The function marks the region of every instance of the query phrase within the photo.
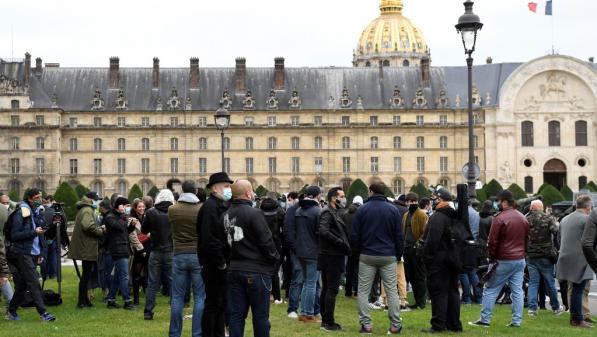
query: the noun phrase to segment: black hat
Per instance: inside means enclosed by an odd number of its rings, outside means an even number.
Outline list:
[[[321,189],[317,186],[309,186],[306,190],[306,196],[314,198],[320,195],[321,193]]]
[[[209,182],[206,187],[209,188],[215,184],[219,183],[223,183],[226,182],[232,184],[233,182],[229,177],[227,173],[225,172],[218,172],[220,173],[215,173],[210,176],[209,181]]]
[[[129,200],[127,198],[123,197],[118,197],[114,203],[114,208],[116,209],[121,205],[126,205],[130,204]]]
[[[86,192],[85,196],[90,199],[96,201],[101,200],[101,199],[97,193],[98,192],[91,191],[87,193]]]
[[[452,199],[452,197],[449,191],[443,188],[439,188],[441,189],[437,189],[433,194],[435,194],[433,195],[445,201],[451,201]]]
[[[102,208],[106,209],[110,209],[111,207],[110,202],[105,200],[102,200],[102,202],[100,202],[99,206]]]
[[[507,190],[504,190],[499,193],[498,192],[497,199],[499,201],[505,201],[512,202],[514,201],[514,197],[511,191]]]

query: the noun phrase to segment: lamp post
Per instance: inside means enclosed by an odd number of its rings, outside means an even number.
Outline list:
[[[466,60],[468,71],[468,125],[469,155],[467,180],[469,201],[476,200],[476,183],[475,168],[474,145],[474,128],[473,113],[472,90],[472,71],[473,61],[472,54],[475,48],[478,31],[484,26],[480,21],[480,17],[473,13],[473,6],[474,2],[471,0],[464,1],[465,13],[459,18],[458,23],[455,27],[461,36],[465,52],[468,56]]]
[[[222,104],[220,104],[220,108],[218,108],[214,115],[214,119],[217,129],[221,131],[221,158],[222,172],[226,171],[225,170],[224,149],[224,131],[229,127],[230,123],[230,114],[228,110],[224,108]]]

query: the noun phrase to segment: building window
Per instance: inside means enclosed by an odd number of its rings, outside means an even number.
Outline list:
[[[230,158],[224,158],[224,163],[223,171],[227,173],[230,173],[231,171],[231,165]]]
[[[121,152],[126,150],[126,140],[123,138],[119,138],[117,141],[117,150]]]
[[[20,108],[20,104],[19,100],[11,100],[11,109],[16,110],[18,110]]]
[[[127,195],[127,193],[128,187],[126,182],[124,181],[119,181],[117,184],[117,193],[121,195]]]
[[[390,61],[388,60],[384,60],[383,63],[383,67],[389,67],[390,65]]]
[[[448,157],[440,157],[440,172],[444,173],[448,172]]]
[[[392,183],[393,193],[396,195],[400,195],[404,193],[404,184],[402,180],[398,178],[397,178],[392,181]]]
[[[229,137],[225,137],[223,140],[223,144],[224,150],[229,150],[231,145],[231,142]]]
[[[20,122],[20,120],[19,116],[11,116],[11,126],[16,127],[14,126],[19,126]]]
[[[403,67],[408,67],[410,66],[410,62],[407,60],[403,60],[403,64],[402,62]]]
[[[443,149],[447,149],[448,147],[448,137],[446,136],[441,136],[440,139],[440,148]]]
[[[144,127],[149,127],[150,125],[150,121],[149,117],[142,117],[141,120],[141,126]]]
[[[322,149],[322,137],[317,136],[317,137],[314,138],[314,148],[317,149]]]
[[[45,138],[43,137],[37,137],[36,140],[36,149],[39,150],[44,150],[45,146]]]
[[[530,147],[534,146],[534,133],[533,122],[529,121],[523,121],[521,125],[521,136],[522,146],[525,147]]]
[[[371,157],[371,173],[373,174],[377,174],[379,171],[379,157]]]
[[[401,157],[394,157],[394,172],[398,174],[401,173],[402,169],[402,164]]]
[[[396,126],[400,126],[401,124],[401,116],[397,115],[393,116],[393,125]]]
[[[170,170],[172,174],[177,174],[178,172],[178,158],[171,158],[170,161]]]
[[[149,138],[142,138],[142,151],[149,151],[150,147],[150,142]]]
[[[97,128],[97,127],[101,127],[102,125],[102,121],[101,117],[94,117],[93,120],[93,126]]]
[[[18,137],[15,137],[11,138],[11,149],[14,150],[19,150],[20,146],[20,139]]]
[[[206,174],[207,172],[207,158],[199,158],[199,173],[202,174]]]
[[[173,127],[177,127],[178,125],[178,117],[170,117],[170,126]]]
[[[474,156],[475,163],[478,164],[479,164],[479,157],[478,156]]]
[[[322,124],[322,116],[314,116],[314,125],[317,126],[321,126]]]
[[[370,126],[378,126],[378,117],[376,116],[370,116]]]
[[[346,174],[350,173],[351,169],[350,157],[343,157],[343,173]]]
[[[420,136],[416,138],[416,148],[419,149],[424,149],[425,147],[424,141],[424,137]]]
[[[126,172],[126,159],[122,158],[118,159],[117,160],[117,170],[118,174],[125,174]]]
[[[291,146],[293,150],[297,150],[300,149],[300,138],[298,137],[292,137],[291,140]]]
[[[588,140],[587,133],[588,135],[587,126],[587,122],[585,121],[576,121],[575,124],[575,132],[576,146],[587,146],[588,144]]]
[[[378,149],[379,145],[379,142],[378,137],[371,137],[370,140],[370,148],[373,149]]]
[[[11,174],[19,174],[20,172],[20,160],[17,158],[11,158],[10,160]]]
[[[254,118],[249,116],[250,117],[245,117],[245,126],[252,127],[254,124]]]
[[[98,138],[95,138],[94,141],[94,151],[102,151],[102,139]]]
[[[245,149],[248,150],[253,150],[253,138],[251,137],[246,137],[245,140]]]
[[[474,148],[478,148],[479,146],[479,137],[475,135],[474,137],[473,135],[473,142],[474,144],[473,143]]]
[[[417,172],[422,173],[426,172],[425,171],[425,157],[417,157]]]
[[[207,117],[201,116],[200,116],[198,120],[198,126],[201,127],[207,127]]]
[[[549,146],[560,146],[560,122],[558,121],[550,121],[548,124],[549,144]]]
[[[473,116],[473,124],[476,125],[480,123],[479,113],[478,115],[478,113],[474,113]]]
[[[199,150],[207,150],[208,146],[207,145],[207,138],[201,137],[203,138],[199,138]]]
[[[342,149],[350,149],[351,144],[350,143],[350,137],[345,136],[345,137],[342,138]]]
[[[321,157],[315,157],[314,160],[314,169],[317,174],[318,174],[322,173],[323,169],[323,158]]]
[[[268,149],[271,150],[275,150],[277,147],[277,139],[274,137],[269,137],[268,140]]]
[[[78,160],[76,159],[70,159],[69,161],[70,175],[77,175],[78,173]]]
[[[77,151],[78,149],[78,142],[77,138],[71,138],[69,141],[69,150],[72,151]]]
[[[43,115],[37,115],[36,118],[36,125],[39,126],[44,126],[45,124],[45,119]]]
[[[277,170],[277,161],[275,157],[272,157],[268,158],[268,166],[269,174],[276,174]]]
[[[126,125],[126,117],[118,117],[117,120],[117,126],[120,127],[125,127]]]
[[[145,180],[144,180],[141,185],[141,188],[143,195],[148,195],[148,193],[152,187],[152,186],[149,181]]]
[[[300,173],[300,158],[298,157],[292,157],[292,174],[294,174],[295,175]]]
[[[447,126],[448,124],[448,116],[446,115],[440,115],[440,125],[443,126]]]
[[[579,186],[579,190],[581,190],[585,188],[587,184],[587,180],[588,180],[586,176],[580,176],[578,179]]]
[[[178,151],[178,138],[171,138],[170,141],[170,145],[171,151]]]
[[[46,174],[45,173],[45,159],[43,158],[36,158],[36,171],[38,175]]]
[[[271,127],[275,127],[277,125],[277,121],[276,116],[268,116],[267,121],[268,119],[268,126]]]
[[[341,122],[342,126],[350,126],[350,117],[348,116],[342,116],[341,118]]]
[[[533,193],[534,191],[533,181],[533,177],[529,176],[526,176],[524,179],[524,188],[526,193],[529,194]]]
[[[300,120],[299,116],[291,116],[291,126],[295,127],[299,126],[300,122]]]
[[[70,117],[72,118],[69,118],[69,126],[72,128],[76,128],[78,125],[78,118],[74,117]]]
[[[150,159],[148,158],[142,158],[141,161],[141,170],[143,174],[149,174],[150,172]]]
[[[252,158],[245,158],[245,171],[247,175],[252,175],[254,172],[254,159]]]
[[[416,125],[419,126],[423,126],[424,124],[424,116],[422,115],[417,115],[416,118]]]
[[[448,187],[449,185],[449,180],[446,178],[442,178],[438,181],[438,185],[445,187]]]
[[[97,175],[101,175],[102,173],[102,159],[95,159],[93,160],[94,170],[94,174]]]
[[[97,181],[93,183],[91,187],[91,190],[97,193],[99,194],[97,195],[103,195],[103,186],[101,182]]]

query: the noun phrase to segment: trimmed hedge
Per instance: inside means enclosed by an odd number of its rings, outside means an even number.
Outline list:
[[[543,197],[543,202],[545,206],[549,207],[553,205],[555,203],[560,202],[565,200],[564,196],[553,186],[548,184],[543,189],[541,193]]]
[[[65,203],[64,210],[69,221],[74,221],[77,213],[76,203],[81,199],[78,197],[77,193],[68,182],[62,182],[54,194],[55,201],[61,202]]]
[[[589,190],[591,192],[597,192],[597,185],[592,181],[590,181],[585,187],[585,189]]]
[[[22,201],[22,200],[17,192],[18,191],[12,190],[8,193],[8,195],[11,201],[17,202]]]
[[[485,200],[486,202],[487,198],[486,193],[484,189],[478,189],[480,190],[476,190],[477,195],[477,199],[481,205]]]
[[[360,179],[355,179],[351,184],[348,189],[349,190],[345,192],[347,196],[347,202],[349,205],[352,204],[352,201],[355,196],[361,196],[364,200],[368,198],[368,188],[366,184]]]
[[[496,197],[499,193],[503,191],[503,187],[501,185],[497,180],[493,179],[482,188],[484,189],[486,196],[486,198]]]
[[[427,187],[421,183],[419,183],[417,184],[412,186],[410,190],[410,192],[413,192],[418,194],[419,198],[431,198],[432,194],[431,193]]]
[[[260,185],[259,185],[255,191],[256,196],[260,198],[265,197],[268,192],[269,192],[264,186]]]
[[[87,192],[88,194],[89,190],[89,189],[84,186],[80,184],[78,184],[75,188],[75,192],[76,192],[80,200]]]
[[[513,195],[515,200],[527,198],[528,196],[526,192],[518,185],[514,183],[508,187],[508,189],[511,193],[512,192]]]
[[[159,192],[159,189],[155,186],[154,186],[149,190],[148,195],[149,196],[151,196],[154,201]]]
[[[128,195],[128,199],[131,203],[136,199],[142,199],[143,197],[143,193],[139,186],[136,184],[134,184],[131,188]]]
[[[566,185],[564,185],[560,191],[560,192],[565,199],[568,200],[573,200],[573,191]]]

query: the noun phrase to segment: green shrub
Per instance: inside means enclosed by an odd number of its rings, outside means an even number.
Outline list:
[[[81,199],[78,197],[77,193],[68,182],[62,182],[54,195],[55,200],[59,202],[65,203],[64,210],[69,221],[74,221],[77,213],[76,203]]]
[[[542,194],[543,190],[548,186],[552,186],[550,184],[546,183],[545,183],[541,185],[538,190],[536,194],[537,195],[538,195]]]
[[[525,191],[518,185],[514,183],[508,187],[508,189],[511,193],[512,192],[513,195],[515,200],[527,198],[528,197]]]
[[[418,194],[419,198],[431,198],[431,193],[427,187],[421,183],[419,183],[417,184],[412,186],[410,190],[410,192],[413,192]]]
[[[392,198],[396,198],[395,194],[392,191],[388,186],[384,184],[384,195],[387,197]]]
[[[136,184],[134,184],[131,188],[128,195],[128,199],[131,203],[136,199],[142,199],[143,197],[143,193],[139,186]]]
[[[22,199],[21,199],[17,192],[18,191],[12,190],[8,193],[10,200],[16,202],[24,200]]]
[[[75,192],[76,192],[80,200],[87,192],[88,194],[89,190],[89,189],[84,186],[80,184],[78,184],[75,188]]]
[[[159,192],[159,189],[155,186],[154,186],[149,190],[148,195],[149,196],[151,196],[154,201]]]
[[[360,196],[365,200],[368,196],[368,188],[366,184],[360,179],[357,179],[353,181],[349,187],[347,192],[345,192],[347,196],[347,202],[349,205],[352,204],[352,201],[355,196]]]
[[[485,190],[486,198],[496,197],[499,193],[503,191],[503,187],[501,185],[497,180],[493,179],[482,188]]]
[[[306,189],[310,186],[307,184],[305,184],[298,192],[299,195],[302,194],[306,193]]]
[[[553,205],[555,203],[560,202],[565,200],[564,196],[553,186],[552,185],[548,185],[543,188],[541,194],[543,197],[543,202],[545,206],[549,207]]]
[[[597,185],[592,181],[590,181],[585,187],[584,189],[586,189],[590,191],[591,192],[597,192]]]
[[[479,202],[481,204],[488,199],[487,198],[487,197],[484,189],[478,189],[480,190],[476,190],[477,195],[477,199]]]
[[[255,191],[255,193],[258,198],[264,198],[269,191],[264,187],[265,186],[259,185]]]
[[[565,199],[566,200],[572,200],[573,198],[573,191],[566,185],[564,185],[560,191],[560,192]]]

